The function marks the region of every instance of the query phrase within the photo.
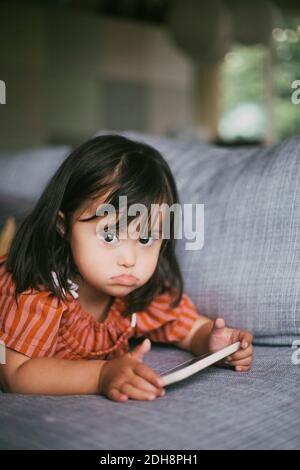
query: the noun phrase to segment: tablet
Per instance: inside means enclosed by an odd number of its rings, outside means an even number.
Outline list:
[[[207,353],[203,355],[196,357],[182,363],[175,367],[164,372],[160,375],[164,383],[164,387],[182,380],[215,363],[230,355],[239,350],[240,346],[240,342],[236,342],[214,353]]]

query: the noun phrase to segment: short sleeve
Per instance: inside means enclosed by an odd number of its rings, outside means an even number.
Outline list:
[[[136,336],[144,336],[155,342],[170,343],[174,343],[182,341],[188,334],[192,328],[195,322],[199,317],[197,310],[194,304],[187,294],[183,293],[179,305],[173,309],[170,305],[171,299],[169,294],[165,293],[158,296],[152,301],[145,311],[137,312]]]
[[[0,339],[4,342],[5,346],[32,358],[38,357],[53,356],[55,352],[58,336],[59,327],[61,319],[65,306],[63,302],[48,291],[32,293],[21,293],[18,298],[18,305],[16,302],[12,291],[5,292],[0,286]]]

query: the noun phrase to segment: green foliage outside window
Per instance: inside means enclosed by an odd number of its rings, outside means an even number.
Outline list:
[[[285,19],[285,25],[274,29],[270,43],[270,48],[261,45],[249,46],[235,45],[225,58],[222,68],[223,92],[222,114],[219,129],[221,137],[225,140],[266,140],[269,125],[272,122],[272,133],[276,140],[282,140],[293,135],[300,135],[300,105],[292,104],[291,97],[293,90],[290,85],[296,80],[300,80],[300,18],[293,17]]]

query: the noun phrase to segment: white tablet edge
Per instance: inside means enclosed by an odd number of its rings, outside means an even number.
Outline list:
[[[192,364],[183,369],[166,375],[161,377],[164,383],[163,387],[184,379],[205,368],[233,353],[237,351],[240,347],[240,342],[236,342],[228,346]]]

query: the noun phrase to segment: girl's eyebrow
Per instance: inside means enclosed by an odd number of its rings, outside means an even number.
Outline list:
[[[107,218],[106,217],[95,214],[86,219],[81,219],[78,221],[85,222],[91,221],[97,219],[101,219]],[[114,225],[113,223],[109,224],[106,223],[106,225],[101,224],[101,220],[100,220],[99,224],[99,228],[106,230],[114,227]],[[122,229],[122,226],[121,227]]]
[[[106,216],[100,215],[98,215],[95,213],[89,217],[85,219],[79,219],[79,221],[84,222],[88,222],[96,219],[103,219],[107,217],[107,214]],[[153,232],[156,236],[157,233],[160,237],[162,234],[162,220],[160,219],[159,223],[159,227],[157,230],[156,226],[153,230]],[[106,230],[111,228],[114,227],[114,224],[109,224],[109,223],[103,226],[102,224],[101,229],[102,229]],[[119,223],[119,227],[122,228],[125,224],[124,222],[121,226]],[[150,233],[151,229],[151,227],[150,225],[148,233]],[[101,220],[100,220],[99,224],[101,224]],[[121,219],[122,221],[122,216]],[[120,218],[119,221],[120,223]]]
[[[103,216],[104,215],[96,215],[98,214],[93,212],[93,215],[92,215],[85,219],[86,218],[80,219],[77,220],[84,222],[92,220],[97,218],[98,219],[102,219],[107,217],[107,215]]]
[[[79,219],[79,221],[84,222],[85,222],[95,219],[95,218],[99,218],[101,216],[98,216],[95,214],[86,219]]]
[[[83,222],[87,222],[98,218],[100,217],[103,218],[103,216],[97,216],[96,214],[86,219],[80,219],[79,221]],[[157,235],[157,233],[160,237],[162,234],[162,224],[160,224],[159,229],[154,228],[153,231],[154,235]],[[111,228],[114,228],[114,224],[106,224],[100,227],[102,228],[100,229],[107,230]],[[152,232],[151,231],[151,227],[149,227],[149,229],[148,233]],[[123,226],[119,227],[122,228],[122,227]]]

